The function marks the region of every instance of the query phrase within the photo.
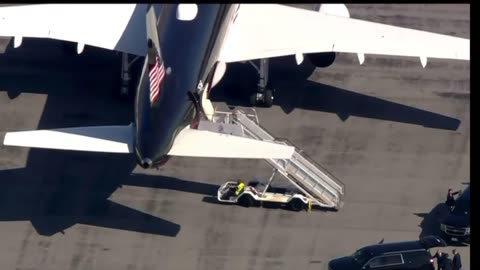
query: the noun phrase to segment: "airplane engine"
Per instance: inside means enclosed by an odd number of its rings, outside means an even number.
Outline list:
[[[329,66],[334,63],[337,53],[335,52],[325,52],[321,53],[306,54],[312,64],[318,67],[324,68]],[[321,4],[318,8],[318,12],[328,15],[345,17],[349,18],[350,16],[349,12],[345,4]]]
[[[320,53],[306,54],[307,58],[309,59],[311,63],[317,67],[324,68],[329,66],[334,63],[335,59],[336,59],[337,53],[335,52],[323,52],[325,53]]]

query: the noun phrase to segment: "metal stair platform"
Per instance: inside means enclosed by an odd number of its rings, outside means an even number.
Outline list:
[[[310,159],[297,147],[296,147],[287,140],[277,139],[259,125],[259,121],[254,109],[250,109],[252,113],[247,113],[243,110],[238,110],[229,111],[216,111],[213,117],[213,123],[209,121],[201,121],[199,125],[199,129],[206,129],[210,130],[215,129],[215,131],[264,141],[268,141],[295,147],[295,151],[291,159],[265,159],[269,164],[286,178],[303,193],[312,200],[312,204],[328,208],[332,208],[337,210],[343,206],[343,198],[345,191],[344,185],[324,168]]]

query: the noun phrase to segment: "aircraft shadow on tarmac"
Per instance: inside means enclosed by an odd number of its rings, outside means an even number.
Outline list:
[[[439,203],[428,213],[415,213],[413,214],[419,217],[423,219],[422,220],[419,226],[420,226],[422,230],[419,236],[419,238],[426,236],[431,235],[441,236],[440,231],[440,226],[441,220],[443,220],[449,213],[448,207],[443,203]],[[462,244],[455,244],[458,245],[464,245]],[[453,245],[451,242],[449,245]]]
[[[180,225],[116,203],[108,199],[115,190],[120,187],[123,181],[127,181],[135,165],[135,161],[130,157],[122,155],[112,155],[100,153],[81,153],[31,149],[28,158],[26,168],[0,170],[0,221],[30,220],[36,230],[39,234],[49,236],[62,231],[78,223],[117,229],[170,236],[176,236],[180,229]]]
[[[102,153],[92,153],[35,149],[30,149],[25,168],[0,170],[0,221],[9,221],[30,220],[33,226],[39,234],[49,236],[63,231],[77,223],[174,237],[180,232],[180,225],[114,202],[108,199],[113,192],[123,184],[144,183],[150,178],[161,181],[161,177],[130,175],[136,164],[133,157],[125,155],[113,155]],[[119,77],[119,56],[112,54],[104,54],[101,49],[88,47],[82,56],[70,56],[58,51],[54,41],[26,40],[24,45],[8,54],[0,56],[0,91],[6,91],[11,98],[16,98],[24,91],[32,93],[49,93],[37,127],[27,127],[31,129],[40,129],[76,126],[128,124],[133,119],[131,102],[120,102],[112,101],[112,90]],[[22,119],[8,119],[9,128],[25,128],[13,125],[22,123]],[[22,150],[18,148],[1,146],[0,148],[14,154]],[[32,49],[37,46],[41,46],[39,52]],[[32,113],[26,117],[38,117]],[[173,185],[174,179],[168,179]],[[24,113],[29,108],[22,108]],[[135,181],[128,179],[134,177]]]
[[[460,120],[450,117],[405,105],[339,88],[306,80],[314,72],[314,67],[307,59],[298,67],[295,62],[294,57],[280,57],[271,60],[269,81],[276,90],[274,102],[274,106],[280,106],[284,112],[288,114],[296,108],[334,113],[343,121],[347,120],[349,116],[354,116],[405,123],[446,130],[457,130],[460,124]],[[212,101],[223,101],[232,106],[250,106],[248,96],[256,89],[257,77],[256,70],[249,64],[234,63],[229,65],[224,77],[212,91],[211,96]]]

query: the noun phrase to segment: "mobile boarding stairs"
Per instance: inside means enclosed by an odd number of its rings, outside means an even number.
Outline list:
[[[274,173],[279,172],[307,197],[311,200],[311,204],[326,208],[331,208],[337,210],[343,206],[342,199],[345,191],[344,185],[326,170],[303,154],[301,150],[295,147],[295,151],[291,159],[266,159],[267,163],[271,165],[274,169]],[[245,109],[239,110],[237,109],[229,112],[225,111],[215,111],[213,118],[213,123],[209,121],[200,121],[198,129],[208,130],[265,141],[273,142],[286,145],[295,146],[286,140],[280,140],[275,138],[259,125],[259,121],[255,109],[250,109],[251,113],[246,113]],[[273,174],[269,182],[273,179]]]

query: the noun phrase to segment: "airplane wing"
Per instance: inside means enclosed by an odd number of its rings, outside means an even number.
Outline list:
[[[339,16],[280,5],[268,4],[241,4],[235,19],[227,34],[219,59],[224,62],[235,62],[248,60],[306,53],[335,52],[354,53],[358,54],[361,65],[365,54],[387,55],[420,57],[423,66],[425,66],[427,58],[438,58],[470,60],[470,43],[469,39],[455,37],[355,19]]]
[[[116,153],[134,153],[134,135],[135,131],[133,125],[127,126],[103,126],[81,127],[46,130],[7,132],[4,139],[4,145],[64,150]],[[283,159],[289,159],[293,155],[294,147],[266,141],[260,141],[243,137],[204,130],[192,129],[187,127],[178,134],[168,155],[175,156],[182,156],[216,158]]]
[[[37,4],[35,5],[24,5],[0,7],[0,36],[7,37],[14,37],[14,47],[20,46],[23,37],[40,38],[49,38],[79,43],[78,52],[82,52],[84,44],[138,55],[146,55],[146,44],[142,41],[146,40],[145,16],[148,5],[144,4]]]

